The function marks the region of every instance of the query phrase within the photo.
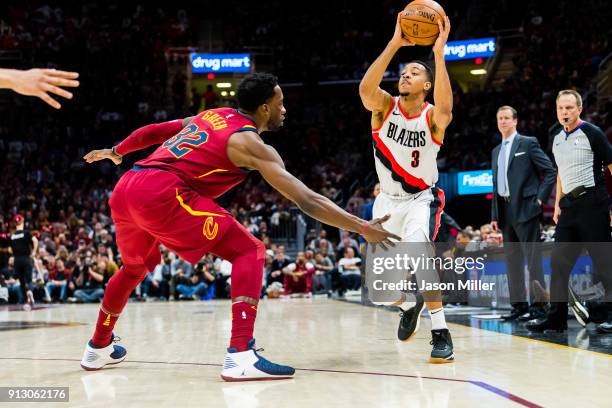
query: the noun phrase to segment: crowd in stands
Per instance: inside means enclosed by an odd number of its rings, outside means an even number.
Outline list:
[[[12,231],[14,214],[24,214],[27,227],[38,236],[39,246],[34,262],[36,277],[35,297],[39,300],[99,301],[106,281],[122,266],[107,202],[118,176],[149,151],[134,153],[118,168],[107,161],[87,167],[81,158],[90,149],[113,145],[141,125],[190,115],[186,75],[175,75],[169,80],[165,50],[173,46],[192,46],[201,40],[202,25],[211,18],[198,9],[110,2],[103,4],[89,3],[29,2],[27,7],[13,0],[0,4],[0,51],[15,51],[20,54],[13,67],[47,66],[79,71],[81,84],[73,101],[65,103],[62,111],[52,112],[41,102],[3,92],[0,96],[0,266],[0,285],[9,288],[11,301],[19,300],[5,237]],[[281,17],[284,3],[266,7],[270,14],[254,19],[245,16],[259,15],[259,5],[231,1],[225,5],[233,11],[215,24],[225,52],[236,52],[252,46],[264,46],[273,50],[275,72],[283,83],[302,82],[305,86],[285,88],[287,113],[286,128],[265,138],[281,152],[288,169],[313,189],[342,204],[348,211],[360,215],[371,205],[373,182],[366,183],[374,170],[370,136],[369,115],[361,105],[355,85],[316,86],[317,81],[359,79],[390,37],[396,12],[405,6],[402,2],[388,1],[367,7],[346,2],[327,3],[323,14],[316,2],[303,4],[303,12]],[[610,51],[610,30],[605,17],[606,2],[597,0],[576,9],[570,2],[530,2],[526,15],[513,2],[503,1],[493,7],[476,1],[473,8],[443,2],[453,23],[452,39],[486,36],[507,24],[520,28],[521,38],[512,76],[497,89],[465,93],[456,85],[453,115],[438,162],[441,172],[490,167],[490,152],[499,137],[494,124],[497,106],[511,104],[519,110],[519,131],[537,136],[544,148],[548,143],[548,128],[555,122],[554,99],[558,89],[574,87],[587,95],[584,117],[611,134],[610,104],[599,103],[590,86],[599,63]],[[285,223],[293,222],[292,204],[269,187],[256,173],[243,185],[220,200],[268,249],[264,293],[272,296],[296,293],[341,293],[356,287],[362,248],[354,238],[329,229],[329,237],[312,237],[305,251],[291,259],[275,241],[275,232]],[[189,265],[164,249],[161,263],[147,277],[134,297],[167,299],[227,297],[231,265],[209,256],[196,265]],[[501,245],[500,236],[485,225],[480,228],[452,229],[452,238],[489,246]],[[416,46],[415,56],[427,60],[429,51]],[[241,24],[220,24],[229,17]],[[551,230],[547,227],[543,237],[550,240]],[[571,25],[573,30],[551,29]],[[210,93],[205,98],[217,102]]]

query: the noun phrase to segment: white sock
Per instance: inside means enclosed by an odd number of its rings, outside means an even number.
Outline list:
[[[447,329],[447,325],[445,320],[444,309],[442,308],[441,308],[433,310],[429,310],[430,318],[431,318],[432,330],[434,330]]]
[[[398,306],[404,311],[406,311],[416,306],[416,302],[412,302],[404,301],[403,303]]]

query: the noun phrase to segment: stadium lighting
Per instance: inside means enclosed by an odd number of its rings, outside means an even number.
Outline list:
[[[488,72],[484,69],[472,69],[474,70],[470,70],[470,74],[475,75],[484,75]]]
[[[228,95],[227,91],[222,91],[221,94],[221,96],[227,96]]]
[[[216,84],[216,86],[219,88],[231,88],[231,83],[224,82],[221,82]]]

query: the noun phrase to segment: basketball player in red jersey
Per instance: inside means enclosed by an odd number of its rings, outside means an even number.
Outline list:
[[[204,111],[195,117],[147,126],[136,131],[112,149],[94,150],[83,157],[88,163],[109,158],[116,164],[120,163],[123,155],[156,144],[161,144],[153,154],[138,163],[121,177],[114,189],[110,202],[118,243],[124,266],[108,283],[100,310],[94,335],[87,345],[81,364],[85,370],[95,370],[120,362],[126,357],[126,349],[114,344],[113,328],[132,291],[160,261],[159,242],[192,264],[210,252],[232,263],[232,334],[221,376],[225,381],[238,381],[289,378],[295,373],[293,368],[272,363],[256,353],[253,334],[265,258],[265,246],[213,200],[244,180],[250,170],[258,170],[265,180],[309,215],[323,222],[349,231],[360,232],[368,242],[390,244],[389,238],[400,238],[383,229],[381,225],[388,217],[367,222],[344,211],[327,198],[314,192],[285,170],[282,159],[273,147],[265,144],[260,136],[261,132],[278,130],[283,124],[285,112],[282,91],[273,75],[261,73],[247,76],[237,87],[238,109],[223,108]]]
[[[370,66],[360,84],[360,96],[366,109],[372,112],[371,120],[376,171],[379,178],[381,192],[377,197],[373,206],[373,216],[390,213],[391,217],[384,225],[386,229],[402,237],[402,242],[434,242],[439,226],[444,204],[444,192],[435,186],[438,179],[437,155],[443,142],[445,131],[452,118],[453,95],[444,57],[444,48],[450,32],[450,21],[446,16],[439,23],[439,35],[433,47],[435,66],[435,80],[430,68],[423,62],[413,61],[404,65],[398,85],[400,96],[394,97],[380,88],[384,73],[395,54],[401,47],[415,45],[403,37],[400,23],[401,11],[397,18],[394,35],[382,53]],[[416,301],[408,301],[406,294],[398,291],[395,302],[383,304],[399,306],[402,311],[398,331],[398,338],[403,341],[410,339],[418,330],[421,311],[426,304],[431,317],[432,327],[432,349],[430,361],[434,363],[446,363],[454,361],[453,343],[445,320],[440,291],[429,291],[416,294]],[[434,106],[426,102],[426,96],[433,89]],[[417,282],[418,287],[422,287],[422,282]],[[417,279],[422,279],[417,271]]]

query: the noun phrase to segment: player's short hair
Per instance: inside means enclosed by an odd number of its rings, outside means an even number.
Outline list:
[[[578,107],[582,107],[582,98],[580,94],[576,91],[571,89],[564,89],[566,90],[561,90],[558,94],[556,98],[557,102],[561,96],[566,95],[572,95],[576,98],[577,104]]]
[[[431,67],[426,63],[420,60],[412,60],[414,61],[410,61],[410,63],[417,63],[421,65],[425,68],[428,79],[428,81],[433,83],[434,81],[434,73]]]
[[[278,80],[276,76],[268,73],[254,73],[244,78],[238,85],[236,95],[238,103],[238,107],[243,110],[249,112],[255,112],[259,106],[265,103],[274,96],[274,89],[278,84]]]
[[[517,110],[512,107],[508,105],[505,105],[498,108],[497,113],[498,113],[503,110],[510,110],[512,113],[512,118],[516,120],[517,118]]]

